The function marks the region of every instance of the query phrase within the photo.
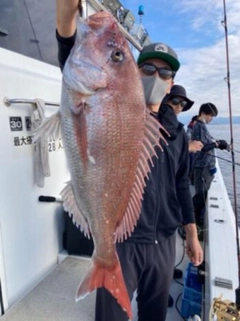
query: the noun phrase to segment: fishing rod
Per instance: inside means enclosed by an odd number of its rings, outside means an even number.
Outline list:
[[[210,156],[220,159],[229,163],[232,164],[232,161],[228,159],[218,156],[214,155],[210,155]],[[236,162],[235,161],[234,165],[239,166],[240,166],[240,163]]]
[[[234,149],[233,134],[232,108],[231,99],[231,94],[230,73],[229,55],[228,36],[227,19],[226,6],[226,2],[227,1],[223,0],[224,18],[222,22],[223,28],[224,26],[225,36],[226,60],[227,68],[227,76],[225,79],[227,84],[228,92],[228,103],[229,109],[230,131],[230,143],[232,147],[231,149],[232,165],[233,190],[234,200],[234,208],[235,218],[236,234],[237,252],[238,266],[238,275],[239,277],[240,267],[240,262],[239,257],[240,259],[239,238],[238,222],[237,207],[237,201],[236,184],[235,163]],[[236,295],[236,305],[239,310],[240,306],[240,284],[239,282],[238,287],[235,291]]]
[[[0,317],[2,314],[3,316],[5,312],[4,308],[4,305],[2,292],[1,279],[0,282],[0,314],[1,312]]]

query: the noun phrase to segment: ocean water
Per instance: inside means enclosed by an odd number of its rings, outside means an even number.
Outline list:
[[[224,159],[218,158],[218,160],[227,190],[234,210],[234,198],[233,179],[232,152],[222,151],[217,148],[217,157],[220,157]],[[236,189],[237,199],[237,207],[238,221],[240,226],[240,124],[234,124],[233,127],[234,159],[235,165],[235,170],[234,168],[235,174]],[[230,125],[208,125],[208,128],[213,138],[218,139],[223,139],[230,143],[230,136],[231,138],[230,129]]]

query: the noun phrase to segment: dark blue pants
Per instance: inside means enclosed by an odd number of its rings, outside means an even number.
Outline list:
[[[159,244],[150,244],[129,242],[125,242],[117,244],[117,249],[127,289],[131,300],[134,292],[137,288],[138,321],[165,321],[167,311],[170,286],[172,281],[175,259],[175,234]],[[121,307],[107,290],[102,288],[97,290],[96,302],[95,321],[128,321],[127,314],[123,311]]]
[[[205,167],[206,168],[195,168],[194,171],[194,182],[195,190],[196,194],[202,194],[206,193],[209,189],[214,178],[214,175],[211,175],[209,171],[209,168]]]

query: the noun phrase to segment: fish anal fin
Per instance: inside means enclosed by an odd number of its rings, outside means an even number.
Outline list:
[[[62,198],[64,210],[69,213],[70,217],[72,213],[72,218],[73,222],[77,225],[84,234],[86,236],[90,239],[90,231],[89,226],[87,221],[81,212],[76,202],[71,181],[67,183],[67,184],[61,192],[60,194]]]
[[[148,178],[147,174],[151,171],[151,165],[153,165],[152,158],[153,156],[157,156],[155,148],[157,146],[162,150],[160,143],[161,140],[167,144],[166,140],[165,140],[160,131],[161,128],[166,132],[162,125],[151,115],[149,111],[146,111],[146,123],[144,135],[142,143],[142,148],[138,163],[137,169],[136,171],[135,180],[132,191],[125,214],[122,219],[116,230],[115,235],[115,242],[121,242],[128,238],[132,233],[136,225],[140,215],[142,203],[144,187],[146,186],[145,180],[146,176]]]
[[[121,306],[123,310],[127,313],[128,317],[132,320],[133,316],[131,307],[131,303],[129,297],[125,284],[119,260],[116,253],[116,259],[113,266],[109,267],[103,264],[93,255],[91,265],[86,275],[80,284],[76,294],[76,301],[84,298],[95,289],[103,287],[107,289],[110,293],[117,301]]]
[[[60,112],[58,111],[49,117],[44,119],[44,120],[41,124],[36,130],[33,134],[33,142],[35,142],[40,138],[51,138],[49,137],[55,138],[55,139],[60,137]]]

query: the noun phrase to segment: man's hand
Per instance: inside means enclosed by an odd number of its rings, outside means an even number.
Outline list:
[[[196,224],[187,224],[189,225],[185,225],[186,237],[186,253],[188,256],[190,260],[195,266],[200,265],[203,261],[203,251],[200,243],[198,239]]]
[[[189,152],[193,152],[194,153],[200,151],[201,151],[201,150],[203,147],[203,145],[201,141],[193,140],[194,141],[189,141]]]

